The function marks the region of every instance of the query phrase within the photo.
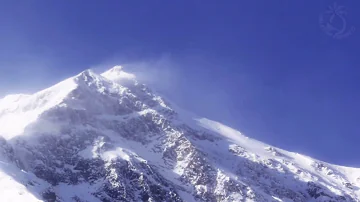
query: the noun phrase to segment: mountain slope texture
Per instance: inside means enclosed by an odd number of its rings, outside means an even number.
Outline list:
[[[88,70],[46,89],[31,95],[10,95],[0,99],[0,201],[9,202],[33,202],[37,201],[78,202],[135,202],[139,201],[164,202],[268,202],[272,201],[295,202],[346,202],[360,202],[360,169],[333,165],[299,154],[277,148],[244,136],[238,131],[217,122],[195,116],[169,103],[145,86],[138,82],[135,75],[125,72],[119,65],[101,74],[97,74]]]

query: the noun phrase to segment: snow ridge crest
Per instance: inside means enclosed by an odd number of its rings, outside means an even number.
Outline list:
[[[144,85],[137,82],[135,75],[123,71],[122,66],[116,66],[100,74],[86,70],[49,88],[33,94],[24,96],[16,95],[0,100],[0,135],[5,138],[0,138],[0,187],[10,187],[15,191],[8,201],[24,201],[23,196],[31,196],[28,201],[57,201],[61,202],[80,201],[111,201],[208,202],[226,202],[233,201],[256,202],[290,201],[301,202],[314,201],[360,202],[360,169],[337,166],[295,153],[286,151],[247,137],[236,130],[217,122],[204,118],[200,118],[177,107],[170,105]],[[8,186],[10,176],[14,176],[17,182]],[[0,196],[6,195],[4,189],[0,189]]]

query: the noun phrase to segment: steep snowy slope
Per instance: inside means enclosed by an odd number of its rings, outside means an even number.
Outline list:
[[[37,201],[187,201],[360,201],[360,169],[343,167],[329,164],[303,155],[282,150],[244,136],[238,131],[217,122],[194,116],[165,101],[144,85],[138,82],[135,75],[124,72],[119,65],[99,75],[87,70],[56,85],[32,95],[11,95],[0,100],[0,135],[4,137],[1,141],[0,186],[10,190],[12,194],[0,193],[0,201]]]
[[[0,137],[0,201],[13,202],[23,201],[36,202],[42,201],[42,197],[38,193],[44,192],[47,187],[49,187],[48,183],[38,178],[32,174],[26,172],[22,170],[18,167],[19,163],[14,155],[14,151],[11,146],[6,143],[6,140]]]

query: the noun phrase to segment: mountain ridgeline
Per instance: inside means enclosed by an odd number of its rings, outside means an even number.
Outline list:
[[[137,81],[136,75],[124,72],[119,65],[101,74],[88,70],[41,91],[30,95],[20,94],[7,96],[0,100],[0,201],[32,202],[36,201],[67,202],[136,202],[140,201],[157,202],[293,202],[346,202],[360,202],[360,169],[333,165],[299,154],[273,147],[245,136],[236,130],[214,121],[196,116],[163,99],[145,85]]]

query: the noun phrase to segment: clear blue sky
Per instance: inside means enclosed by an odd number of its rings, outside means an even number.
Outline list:
[[[155,79],[148,80],[181,106],[203,116],[222,122],[239,129],[247,135],[260,140],[288,150],[300,152],[329,162],[353,166],[360,166],[360,123],[360,59],[359,54],[360,30],[356,30],[352,35],[342,39],[335,39],[329,36],[320,28],[319,17],[334,2],[329,0],[305,1],[283,1],[279,0],[245,1],[110,1],[49,1],[41,0],[31,1],[9,0],[0,2],[0,95],[21,92],[32,92],[48,86],[90,67],[100,67],[111,63],[141,64]],[[353,26],[360,29],[360,1],[349,0],[337,2],[347,8],[346,22],[348,27]]]

